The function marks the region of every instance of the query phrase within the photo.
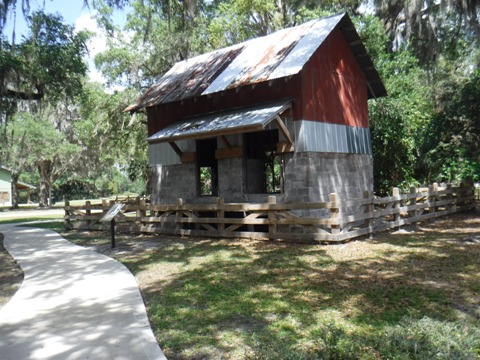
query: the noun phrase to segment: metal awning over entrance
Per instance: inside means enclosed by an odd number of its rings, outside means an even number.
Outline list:
[[[280,115],[291,106],[291,100],[284,100],[282,101],[265,103],[249,107],[235,109],[227,111],[219,112],[188,118],[173,124],[161,130],[147,139],[150,144],[165,142],[174,142],[178,140],[207,138],[232,134],[259,131],[264,130],[272,121],[276,120],[281,128],[283,133],[286,129],[281,119]]]

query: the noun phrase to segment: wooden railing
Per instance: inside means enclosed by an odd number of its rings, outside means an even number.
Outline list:
[[[116,219],[118,230],[153,233],[204,236],[252,238],[257,239],[290,239],[300,241],[340,242],[386,230],[407,225],[415,225],[420,222],[460,211],[468,210],[475,207],[475,195],[473,186],[464,186],[440,188],[435,185],[423,189],[411,188],[410,193],[402,194],[395,188],[391,197],[377,198],[365,191],[363,199],[344,200],[331,193],[329,202],[301,203],[277,203],[275,196],[270,196],[267,203],[224,203],[223,198],[217,198],[215,203],[207,204],[186,204],[182,199],[178,199],[176,204],[158,205],[148,203],[146,199],[138,199],[128,202]],[[72,206],[67,202],[65,206],[65,229],[107,229],[107,225],[97,222],[116,201],[104,202],[97,204],[87,203],[81,206]]]

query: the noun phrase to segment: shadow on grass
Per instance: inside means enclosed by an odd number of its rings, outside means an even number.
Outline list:
[[[200,359],[204,358],[249,359],[386,358],[398,357],[435,358],[440,352],[445,359],[472,359],[480,354],[479,295],[480,243],[464,241],[471,233],[436,232],[430,228],[414,233],[381,236],[374,240],[353,242],[345,245],[323,246],[264,242],[158,237],[139,238],[143,246],[135,247],[137,240],[124,238],[124,247],[111,254],[129,267],[139,280],[146,302],[150,319],[159,341],[169,359]]]
[[[351,328],[362,334],[372,333],[369,339],[406,318],[420,319],[425,317],[442,322],[455,322],[460,318],[459,311],[468,320],[479,316],[474,297],[478,292],[478,262],[480,247],[454,243],[439,245],[428,241],[420,245],[418,241],[413,241],[415,252],[395,250],[399,246],[380,243],[372,244],[372,250],[377,252],[357,259],[335,260],[325,247],[298,245],[258,244],[253,246],[229,245],[224,242],[205,241],[184,241],[177,247],[171,245],[138,258],[132,257],[124,262],[135,272],[148,272],[151,265],[156,264],[166,272],[143,287],[153,325],[166,352],[171,356],[181,353],[188,358],[201,349],[215,349],[224,353],[240,349],[255,349],[260,345],[272,349],[280,344],[290,349],[300,349],[315,341],[329,323],[340,324],[336,332]]]

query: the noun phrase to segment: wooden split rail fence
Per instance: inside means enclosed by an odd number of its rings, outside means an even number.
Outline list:
[[[435,185],[426,188],[411,188],[410,193],[400,194],[397,188],[393,188],[393,195],[385,198],[375,198],[372,193],[365,192],[363,199],[342,200],[335,194],[330,194],[330,202],[294,203],[277,203],[275,196],[270,196],[267,203],[224,203],[223,198],[217,198],[215,203],[207,204],[186,204],[182,199],[178,199],[176,204],[164,205],[151,204],[145,199],[138,198],[128,202],[116,218],[118,230],[138,232],[201,236],[234,237],[261,239],[289,239],[301,241],[340,242],[394,228],[399,228],[406,225],[415,225],[420,222],[456,212],[469,210],[475,208],[475,195],[473,186],[449,186],[442,188]],[[87,203],[81,206],[71,206],[67,201],[65,207],[65,229],[106,230],[108,226],[97,222],[116,201],[104,202],[97,204]]]

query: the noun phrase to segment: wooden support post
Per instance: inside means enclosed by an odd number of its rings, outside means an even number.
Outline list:
[[[219,231],[223,231],[225,228],[225,221],[224,200],[222,197],[218,197],[217,200],[216,204],[217,206],[217,219],[221,220],[222,221],[218,223],[218,229]]]
[[[446,209],[455,211],[455,202],[453,196],[452,190],[452,186],[451,184],[447,184],[446,189],[447,189],[447,193],[445,197],[446,200],[448,200],[448,204],[446,205]]]
[[[65,213],[64,218],[64,227],[67,231],[68,230],[72,229],[71,221],[70,219],[70,215],[71,213],[69,209],[70,203],[67,199],[65,202],[64,209]]]
[[[277,232],[276,215],[276,210],[274,209],[270,209],[269,205],[268,213],[269,227],[269,234],[274,234]],[[277,203],[276,198],[276,196],[269,196],[268,199],[268,204],[271,205],[275,205]]]
[[[85,210],[85,215],[87,219],[85,223],[88,230],[90,230],[91,220],[89,218],[91,215],[91,203],[90,201],[86,201]]]
[[[225,137],[227,136],[221,135],[220,138],[226,147],[227,149],[231,149],[232,147],[227,138]]]
[[[281,132],[284,136],[286,140],[290,145],[293,144],[293,140],[286,126],[280,117],[281,116],[277,116],[276,119],[278,125]]]
[[[435,202],[436,203],[435,189],[434,185],[429,185],[428,188],[428,196],[429,212],[430,214],[434,214],[436,210]]]
[[[374,211],[373,200],[373,194],[369,191],[364,191],[363,195],[364,199],[369,200],[371,201],[369,203],[365,205],[364,209],[364,213],[370,214],[369,218],[365,220],[365,225],[368,227],[369,231],[368,236],[369,234],[369,239],[372,239],[374,231],[373,230],[373,215]]]
[[[181,230],[183,228],[182,223],[177,220],[183,217],[183,213],[182,208],[184,204],[184,202],[182,198],[177,198],[176,205],[177,205],[176,218],[176,228],[177,230]]]
[[[417,204],[417,191],[416,187],[412,186],[410,188],[410,193],[412,196],[410,203],[411,206],[415,207]],[[416,218],[418,215],[418,209],[415,208],[415,209],[410,212],[410,216],[414,218]],[[417,231],[419,228],[419,226],[418,221],[414,221],[412,224]]]
[[[104,214],[108,211],[109,207],[106,199],[104,198],[102,198],[102,214]]]
[[[330,210],[330,219],[336,224],[330,224],[331,234],[335,235],[340,233],[340,226],[337,224],[339,215],[339,210],[337,200],[338,202],[337,194],[335,193],[331,193],[330,196],[330,201],[332,204]]]
[[[147,210],[147,206],[146,199],[140,199],[139,204],[139,212],[140,217],[146,217]]]
[[[181,149],[179,148],[175,142],[169,142],[169,144],[171,147],[179,157],[180,158],[182,157],[183,153]]]
[[[437,182],[433,183],[433,189],[435,193],[435,197],[434,199],[435,203],[439,201],[440,200],[438,194],[437,194],[439,190],[439,186]],[[437,212],[439,209],[435,206],[434,208],[434,212]]]
[[[394,200],[394,207],[396,210],[394,214],[394,220],[395,224],[398,224],[400,220],[400,201],[399,196],[400,198],[400,193],[399,188],[396,187],[392,189],[392,196],[398,198]],[[396,230],[399,230],[401,226],[397,225],[395,227]]]

